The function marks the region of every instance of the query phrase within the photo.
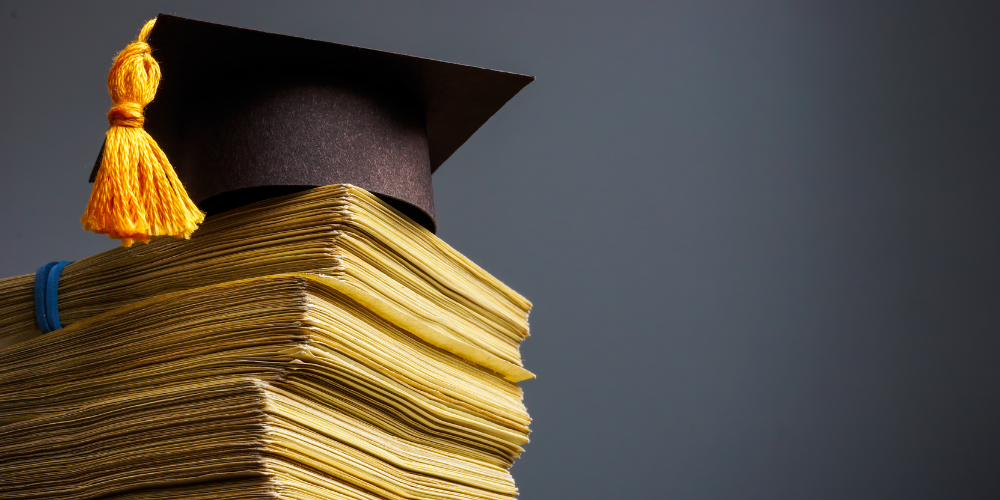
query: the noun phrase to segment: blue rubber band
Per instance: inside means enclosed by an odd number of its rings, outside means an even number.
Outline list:
[[[46,291],[48,274],[51,269],[58,262],[50,262],[39,267],[35,275],[34,288],[34,302],[36,321],[38,328],[44,333],[49,333],[51,330],[48,325],[46,310]]]
[[[70,261],[61,261],[53,266],[49,271],[47,276],[45,290],[45,313],[48,326],[51,332],[52,331],[62,328],[59,318],[58,295],[58,288],[60,276],[62,271],[65,266],[71,263]]]

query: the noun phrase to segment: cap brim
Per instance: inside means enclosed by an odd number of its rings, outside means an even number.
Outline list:
[[[410,91],[424,107],[431,171],[435,171],[491,117],[527,84],[533,81],[534,77],[353,46],[227,26],[160,14],[148,40],[154,51],[153,56],[165,67],[186,69],[182,72],[164,75],[163,95],[157,95],[157,100],[170,100],[172,92],[184,92],[204,74],[210,73],[220,66],[255,66],[266,72],[276,65],[307,67],[318,73],[344,74],[362,68],[370,77],[385,78]]]

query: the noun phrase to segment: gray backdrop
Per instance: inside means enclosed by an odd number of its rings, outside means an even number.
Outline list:
[[[995,2],[846,1],[689,1],[665,2],[151,2],[51,3],[0,1],[0,275],[27,274],[46,261],[81,258],[115,244],[78,228],[90,189],[86,180],[107,126],[106,74],[113,56],[158,12],[536,75],[538,79],[480,130],[435,176],[440,237],[534,301],[531,338],[523,346],[524,359],[539,379],[524,384],[535,434],[514,473],[525,499],[654,498],[685,499],[1000,498],[1000,199],[1000,21]]]

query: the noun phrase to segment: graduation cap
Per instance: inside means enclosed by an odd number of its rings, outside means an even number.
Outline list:
[[[109,75],[109,87],[114,105],[108,115],[111,126],[90,180],[96,183],[83,222],[85,228],[123,240],[126,245],[160,235],[189,236],[205,216],[297,190],[339,183],[355,185],[372,192],[432,232],[435,228],[431,176],[473,133],[534,77],[362,48],[226,26],[161,14],[143,28],[139,38],[118,55]]]

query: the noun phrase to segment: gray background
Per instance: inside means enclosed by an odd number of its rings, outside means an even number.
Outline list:
[[[0,275],[27,274],[46,261],[78,258],[112,247],[111,240],[83,232],[77,224],[90,190],[86,180],[107,126],[106,74],[113,56],[158,12],[536,75],[538,79],[493,118],[434,175],[441,237],[535,302],[531,337],[522,349],[538,380],[524,383],[535,434],[515,473],[524,498],[814,499],[869,498],[1000,498],[1000,140],[1000,18],[993,2],[844,1],[690,1],[669,2],[353,2],[124,2],[78,3],[0,2]]]

